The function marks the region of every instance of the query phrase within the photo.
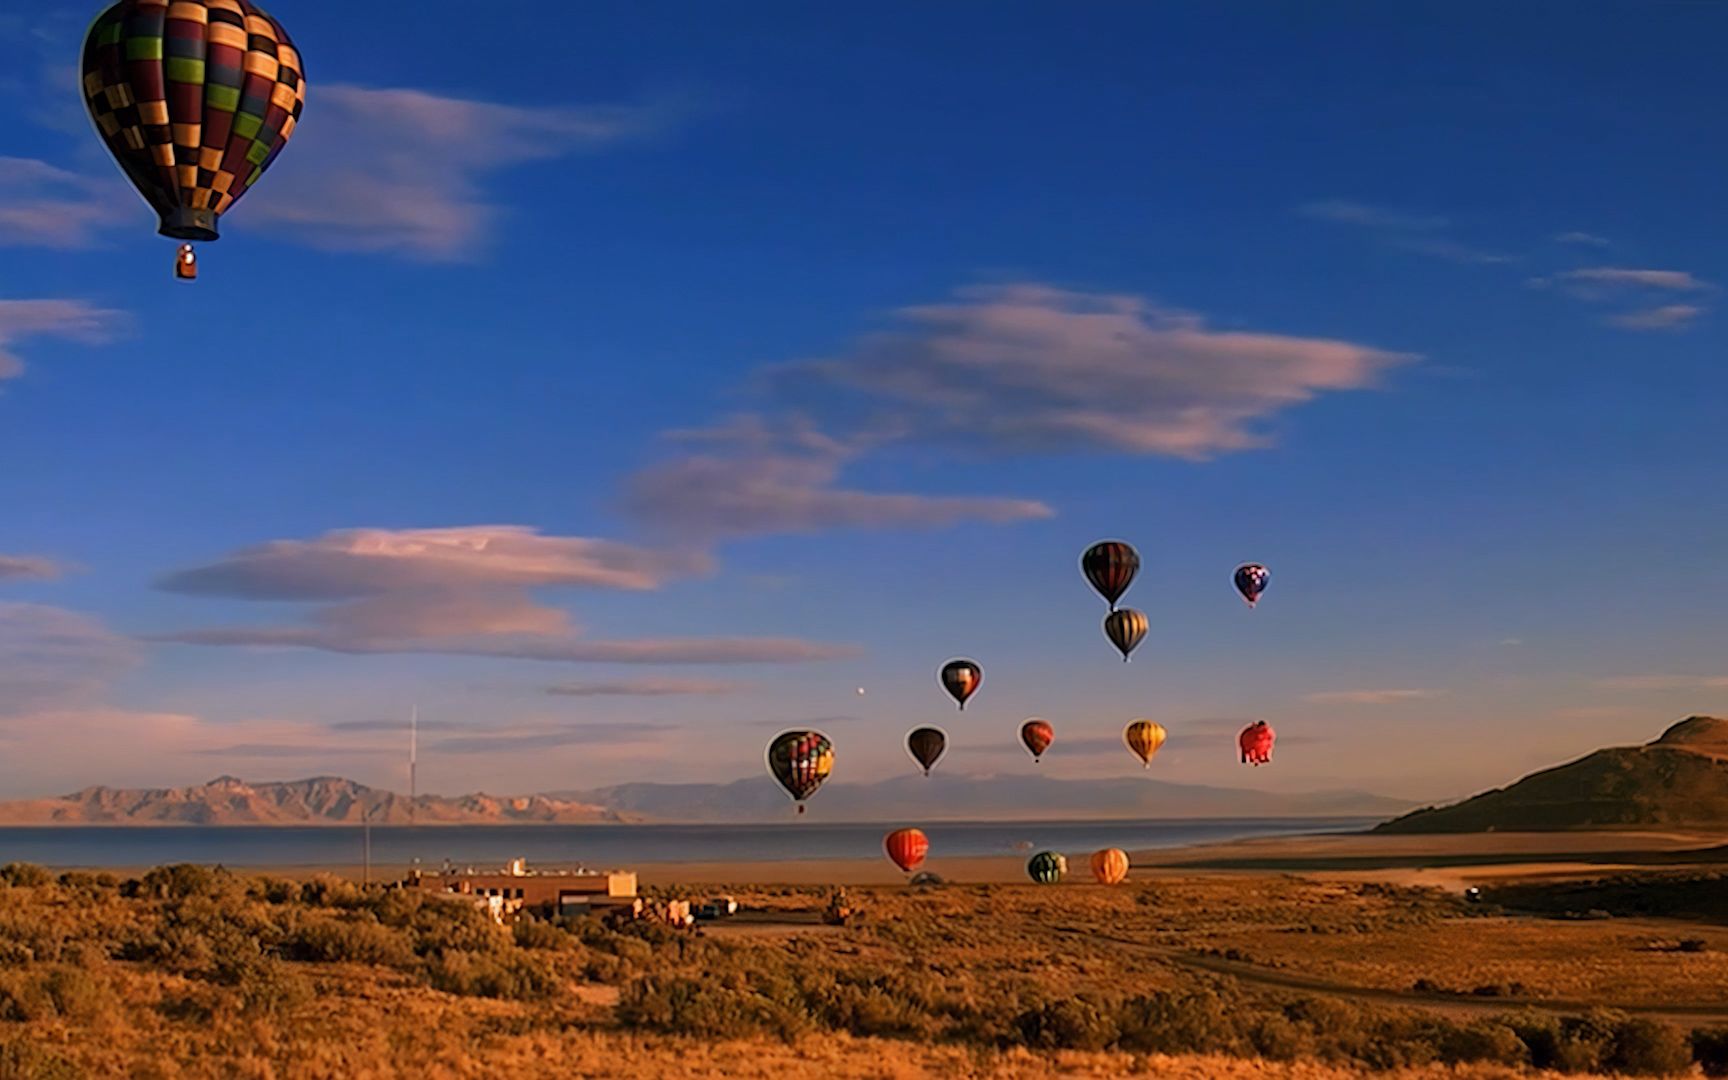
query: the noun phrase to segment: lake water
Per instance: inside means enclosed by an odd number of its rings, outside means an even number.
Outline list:
[[[371,831],[371,861],[376,867],[406,866],[414,859],[433,867],[448,859],[460,865],[497,866],[519,856],[533,865],[605,867],[658,863],[881,858],[883,835],[894,825],[791,823],[778,824],[705,825],[375,826]],[[222,827],[56,826],[0,828],[0,862],[21,861],[56,867],[135,867],[187,862],[243,867],[358,866],[363,860],[363,833],[359,826],[271,827]],[[939,823],[924,826],[933,857],[1013,855],[1048,849],[1079,856],[1107,846],[1133,851],[1274,835],[1357,831],[1375,823],[1373,818],[1285,818],[1063,822]]]

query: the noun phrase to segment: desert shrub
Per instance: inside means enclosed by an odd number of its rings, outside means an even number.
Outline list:
[[[529,953],[515,952],[503,955],[446,950],[427,957],[424,969],[426,980],[436,990],[459,995],[529,1001],[549,999],[560,989],[560,979],[546,959]]]
[[[1016,1018],[1015,1024],[1020,1040],[1028,1046],[1037,1049],[1100,1050],[1116,1042],[1120,1033],[1111,1006],[1083,995],[1051,1001],[1026,1011]]]
[[[1719,1028],[1715,1029],[1697,1029],[1692,1033],[1691,1042],[1694,1059],[1706,1076],[1728,1076],[1728,1029]]]
[[[83,1071],[66,1059],[23,1038],[0,1040],[0,1080],[80,1080],[84,1075]]]
[[[434,900],[422,905],[409,916],[408,928],[413,938],[415,950],[423,956],[449,951],[469,953],[500,953],[512,948],[512,941],[507,931],[477,908],[461,902]]]
[[[1441,1060],[1451,1063],[1486,1062],[1514,1065],[1527,1064],[1531,1058],[1530,1050],[1514,1029],[1503,1022],[1479,1022],[1461,1027],[1451,1028],[1441,1033],[1438,1049]]]
[[[341,907],[345,908],[359,906],[363,901],[365,894],[361,887],[350,881],[328,874],[319,874],[302,883],[300,887],[300,900],[304,905],[322,907]]]
[[[620,1022],[628,1027],[707,1038],[737,1038],[760,1034],[772,1034],[789,1039],[809,1029],[808,1017],[739,978],[707,978],[680,976],[638,978],[623,990],[616,1014]]]
[[[147,898],[163,900],[182,900],[196,897],[215,898],[225,894],[233,880],[227,872],[196,864],[176,864],[152,869],[139,882],[139,895]]]
[[[42,979],[28,972],[15,971],[0,974],[0,1019],[28,1023],[52,1018],[57,1015],[56,1006]]]
[[[379,924],[368,914],[360,917],[337,917],[310,915],[298,920],[288,932],[281,945],[282,955],[287,959],[306,962],[347,962],[399,967],[408,967],[414,960],[414,949],[406,933]]]
[[[1225,1000],[1213,991],[1204,989],[1180,994],[1160,992],[1131,998],[1118,1009],[1117,1022],[1122,1048],[1140,1052],[1180,1053],[1185,1052],[1239,1052],[1243,1047],[1237,1028],[1238,1018],[1234,1016]]]
[[[53,877],[47,869],[35,864],[12,862],[0,867],[0,882],[13,887],[26,888],[40,888],[52,883]]]
[[[1249,1028],[1248,1037],[1254,1051],[1260,1057],[1278,1061],[1292,1061],[1311,1056],[1314,1052],[1314,1044],[1311,1034],[1281,1014],[1270,1014],[1257,1018]]]
[[[1678,945],[1678,951],[1686,953],[1701,953],[1707,951],[1707,942],[1703,939],[1690,938],[1681,940]]]
[[[1604,1066],[1612,1072],[1638,1076],[1667,1076],[1690,1071],[1693,1058],[1689,1041],[1681,1031],[1672,1025],[1644,1018],[1633,1018],[1622,1021],[1614,1029],[1604,1061]]]
[[[254,877],[248,884],[247,895],[274,905],[282,905],[292,903],[300,898],[301,888],[295,881],[267,876]]]
[[[309,981],[284,962],[270,957],[261,957],[259,961],[235,972],[232,980],[242,1011],[251,1016],[282,1016],[310,1001],[313,996],[313,987]]]
[[[516,945],[521,948],[547,950],[569,950],[577,947],[577,942],[569,933],[544,921],[536,919],[524,919],[517,922],[512,929]]]
[[[73,1020],[86,1021],[100,1014],[112,999],[106,984],[90,972],[76,967],[60,966],[50,970],[41,977],[42,992],[52,1004],[55,1012],[62,1017]]]

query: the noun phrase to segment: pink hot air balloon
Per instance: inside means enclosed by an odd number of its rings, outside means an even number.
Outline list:
[[[1256,766],[1270,762],[1276,734],[1272,727],[1264,721],[1257,721],[1242,730],[1238,740],[1242,762]]]

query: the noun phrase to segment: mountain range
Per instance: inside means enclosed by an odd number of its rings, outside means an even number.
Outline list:
[[[789,801],[764,777],[723,784],[628,784],[587,791],[511,796],[477,793],[455,797],[421,795],[414,799],[333,776],[255,784],[225,775],[201,786],[155,789],[88,788],[62,797],[0,803],[0,825],[239,825],[478,824],[707,823],[785,821],[793,817]],[[1282,794],[1180,784],[1152,779],[1061,780],[1027,775],[969,776],[897,777],[875,783],[828,784],[812,804],[812,816],[825,821],[1094,819],[1098,818],[1319,817],[1381,817],[1407,809],[1410,803],[1357,792]]]
[[[1728,827],[1728,720],[1694,715],[1678,723],[1649,744],[1600,749],[1580,759],[1531,774],[1508,787],[1492,790],[1450,806],[1423,808],[1379,825],[1375,831],[1386,833],[1458,833],[1492,831],[1537,831],[1622,827]]]

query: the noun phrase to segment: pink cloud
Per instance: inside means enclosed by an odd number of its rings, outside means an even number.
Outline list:
[[[1607,267],[1595,267],[1563,272],[1553,276],[1555,280],[1616,286],[1635,286],[1673,291],[1706,291],[1714,287],[1685,271]]]
[[[844,528],[941,528],[972,520],[1001,523],[1048,518],[1054,513],[1046,504],[1030,500],[971,496],[935,496],[861,491],[836,486],[842,469],[860,451],[798,424],[776,432],[758,417],[745,417],[723,428],[680,435],[685,441],[704,441],[712,448],[647,469],[630,480],[627,507],[640,518],[684,536],[705,538],[772,533],[801,533]]]
[[[1386,705],[1438,696],[1436,691],[1423,689],[1360,689],[1354,690],[1312,693],[1304,696],[1304,701],[1319,704]]]
[[[620,696],[708,696],[734,693],[746,688],[749,684],[723,680],[649,678],[604,682],[567,683],[546,687],[547,695],[573,697]]]
[[[126,221],[145,218],[145,211],[135,196],[127,196],[119,173],[100,179],[70,172],[40,160],[0,156],[0,246],[31,246],[70,249],[93,248],[98,231]]]
[[[888,432],[953,435],[976,449],[1091,448],[1201,460],[1221,453],[1263,447],[1272,441],[1256,423],[1323,394],[1374,386],[1384,372],[1414,358],[1340,340],[1212,329],[1196,316],[1164,311],[1135,296],[1077,293],[1036,284],[962,290],[953,302],[908,308],[898,313],[906,329],[871,336],[842,357],[783,367],[777,379],[791,393],[819,400],[824,391],[846,394],[853,408],[859,395],[881,407],[874,421]]]
[[[1689,325],[1704,313],[1706,309],[1693,305],[1675,304],[1614,316],[1607,320],[1612,325],[1627,329],[1640,330],[1665,330],[1680,329]]]
[[[137,646],[113,633],[95,619],[64,609],[34,604],[0,603],[0,717],[84,703],[98,696],[114,680],[137,664]]]
[[[0,554],[0,581],[15,580],[25,580],[48,581],[58,579],[64,572],[66,568],[57,561],[43,556],[13,555]]]

